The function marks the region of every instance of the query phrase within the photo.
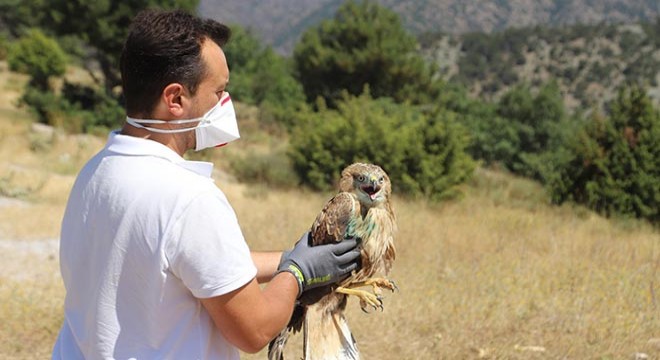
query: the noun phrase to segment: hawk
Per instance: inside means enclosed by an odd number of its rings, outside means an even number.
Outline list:
[[[298,331],[303,327],[304,341],[304,360],[330,359],[360,359],[357,346],[344,315],[348,295],[359,297],[362,311],[370,309],[382,309],[381,287],[394,291],[397,287],[392,281],[375,275],[387,276],[395,259],[394,235],[396,231],[395,216],[390,203],[391,185],[388,175],[377,165],[362,163],[355,163],[342,170],[339,186],[339,192],[328,201],[313,223],[310,233],[310,240],[313,245],[337,242],[350,237],[357,237],[361,239],[361,268],[353,273],[339,284],[311,290],[302,295],[289,324],[269,345],[269,360],[283,360],[283,350],[290,331]],[[370,287],[372,291],[358,289],[362,287]]]

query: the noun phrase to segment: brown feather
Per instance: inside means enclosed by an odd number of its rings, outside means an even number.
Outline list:
[[[348,226],[351,219],[354,215],[356,211],[359,211],[359,204],[351,194],[344,192],[340,192],[328,201],[317,217],[311,229],[312,246],[343,241]]]

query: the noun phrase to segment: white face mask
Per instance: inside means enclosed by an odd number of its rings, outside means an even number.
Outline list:
[[[137,119],[126,116],[126,122],[136,127],[145,129],[149,131],[161,133],[177,133],[194,130],[196,135],[196,146],[195,151],[199,151],[206,148],[222,146],[241,137],[240,136],[238,129],[236,116],[231,99],[228,93],[225,91],[222,97],[215,106],[207,112],[200,118],[168,121],[151,119]],[[189,128],[175,129],[162,129],[145,126],[141,124],[179,124],[192,123],[199,122],[197,126]]]

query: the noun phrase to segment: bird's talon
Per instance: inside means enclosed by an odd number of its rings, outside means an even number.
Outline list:
[[[384,309],[382,298],[381,296],[377,296],[376,299],[378,301],[378,305],[374,305],[374,309],[376,310],[380,309],[381,313],[382,311],[383,313]]]
[[[371,312],[370,310],[369,312],[369,307],[368,307],[366,302],[362,302],[362,300],[360,306],[362,311],[367,314],[370,314]],[[375,309],[376,309],[376,306],[372,304],[368,304]]]
[[[383,311],[384,307],[383,306],[382,296],[376,295],[366,293],[363,298],[360,299],[360,306],[362,311],[370,315],[369,306],[374,310],[379,310]]]
[[[364,313],[369,314],[373,313],[368,309],[370,308],[367,307],[361,307],[361,309]],[[381,309],[382,312],[382,306],[372,305],[370,306],[375,310]]]

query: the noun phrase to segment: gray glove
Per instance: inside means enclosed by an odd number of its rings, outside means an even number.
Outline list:
[[[291,250],[283,252],[277,273],[285,271],[292,273],[298,281],[299,289],[298,297],[305,291],[314,288],[338,282],[349,275],[353,270],[359,269],[360,255],[360,249],[357,248],[358,240],[354,238],[346,239],[338,243],[326,244],[315,246],[311,246],[309,242],[309,232],[306,232]]]

